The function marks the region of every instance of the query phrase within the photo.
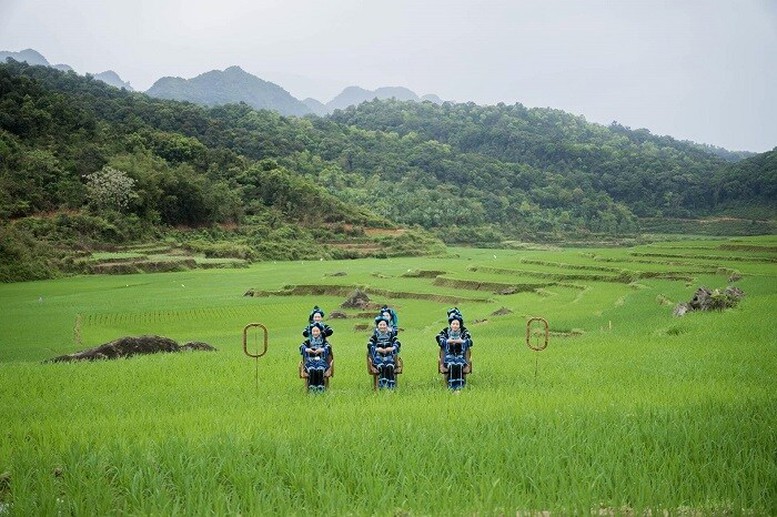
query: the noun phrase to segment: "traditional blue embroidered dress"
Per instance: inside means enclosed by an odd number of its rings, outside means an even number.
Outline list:
[[[373,366],[378,372],[378,388],[394,388],[396,385],[396,377],[395,373],[397,357],[401,344],[397,338],[395,333],[390,330],[382,332],[376,328],[369,340],[367,345],[370,358]],[[384,349],[394,347],[394,350],[390,352],[381,352],[376,349],[380,348]]]
[[[308,386],[311,391],[323,391],[325,388],[325,373],[329,366],[329,361],[331,353],[331,346],[321,335],[317,338],[311,337],[300,345],[300,350],[303,360],[303,365],[304,369],[308,375]],[[307,349],[312,349],[320,352],[316,354],[307,352]]]
[[[460,330],[454,331],[449,327],[442,330],[437,337],[438,344],[442,351],[442,361],[443,365],[448,371],[448,387],[455,390],[462,388],[466,383],[466,378],[464,372],[469,365],[467,358],[467,352],[474,345],[468,331],[463,326]]]

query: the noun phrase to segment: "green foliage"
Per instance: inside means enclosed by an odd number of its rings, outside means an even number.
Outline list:
[[[62,228],[51,227],[51,236],[70,228],[66,238],[80,247],[130,244],[132,239],[173,233],[178,229],[230,228],[231,234],[220,239],[250,246],[258,259],[296,258],[304,255],[350,257],[404,253],[434,252],[439,242],[344,243],[350,228],[420,227],[451,243],[496,244],[501,240],[546,241],[622,239],[639,233],[643,222],[650,231],[674,231],[684,225],[659,222],[679,218],[687,221],[715,215],[749,219],[729,224],[707,225],[708,234],[727,232],[746,234],[770,232],[776,210],[775,152],[748,157],[627,128],[615,123],[605,127],[557,110],[509,106],[418,102],[374,101],[333,113],[330,117],[286,117],[239,103],[209,107],[158,99],[110,87],[103,82],[46,67],[10,62],[0,65],[0,220],[52,218],[51,214],[75,214],[80,223],[64,220]],[[121,180],[110,193],[95,188],[107,171]],[[278,231],[284,226],[302,237],[298,243]],[[97,219],[87,222],[81,215],[90,207]]]
[[[45,244],[40,243],[25,232],[21,232],[10,225],[1,225],[0,230],[0,257],[4,257],[0,262],[0,283],[37,280],[51,278],[56,270],[55,266],[50,263],[52,259],[53,251]]]
[[[148,232],[137,218],[132,216],[125,216],[116,212],[107,211],[101,215],[94,215],[79,212],[58,214],[53,217],[29,217],[17,220],[12,224],[17,230],[28,234],[36,239],[58,246],[85,249],[104,243],[116,244],[139,239],[148,236]]]
[[[771,151],[749,158],[723,168],[717,174],[716,181],[718,185],[717,202],[723,205],[748,205],[760,203],[771,208],[769,216],[773,217],[777,210],[777,157],[777,147]]]
[[[613,202],[640,216],[660,214],[678,216],[712,214],[716,204],[715,193],[721,184],[713,176],[728,163],[702,147],[664,137],[653,136],[646,130],[633,131],[615,123],[608,127],[587,123],[584,118],[545,108],[528,109],[521,105],[478,106],[471,104],[402,103],[395,101],[374,101],[334,113],[331,119],[351,128],[355,126],[371,132],[361,135],[395,135],[397,146],[410,147],[394,159],[394,169],[408,169],[419,166],[441,182],[462,186],[475,185],[481,190],[511,194],[511,189],[518,189],[538,206],[550,208],[560,206],[570,210],[584,199],[604,194]],[[354,148],[353,142],[343,142],[342,147],[349,155],[348,168],[376,169],[386,159],[374,152],[375,146],[361,146],[364,150],[355,155],[345,150]],[[482,163],[474,170],[468,166],[476,155]],[[377,148],[382,155],[388,150],[384,144]],[[772,187],[776,184],[774,178],[764,178]],[[507,175],[499,169],[512,169]]]
[[[430,254],[444,254],[446,251],[445,247],[441,242],[434,238],[429,233],[416,229],[395,235],[379,237],[374,240],[382,247],[384,253],[380,255],[389,257],[394,256],[420,256]]]
[[[660,234],[678,234],[716,236],[724,235],[731,236],[740,236],[766,234],[777,234],[777,220],[760,220],[748,218],[721,217],[723,218],[699,219],[646,218],[639,221],[642,229],[645,233]]]
[[[486,245],[484,246],[500,244],[505,240],[505,236],[499,229],[492,226],[463,226],[452,225],[439,228],[435,234],[447,243],[459,245]]]
[[[238,258],[249,261],[254,260],[257,254],[254,248],[244,243],[229,241],[223,241],[211,242],[200,239],[187,241],[183,244],[184,248],[196,253],[201,253],[208,258]]]

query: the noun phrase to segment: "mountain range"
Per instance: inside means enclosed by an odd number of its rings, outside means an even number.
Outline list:
[[[382,87],[375,90],[369,90],[356,86],[347,87],[333,99],[325,104],[311,97],[301,101],[277,84],[263,80],[245,71],[238,66],[231,66],[222,71],[218,70],[209,71],[190,79],[175,77],[163,77],[156,81],[145,93],[150,96],[163,99],[185,101],[207,106],[212,106],[242,102],[254,108],[274,111],[285,116],[303,116],[308,114],[325,115],[334,111],[375,99],[381,100],[394,98],[401,101],[429,101],[439,105],[443,102],[437,95],[431,94],[420,96],[405,87]],[[43,55],[31,48],[18,52],[0,51],[0,63],[10,58],[20,62],[25,61],[31,65],[43,65],[66,71],[75,71],[69,65],[61,64],[52,65]],[[129,91],[134,91],[129,82],[124,82],[116,72],[110,70],[91,75],[95,78],[115,87]]]
[[[316,99],[310,98],[300,101],[277,84],[263,80],[245,71],[238,66],[231,66],[222,71],[215,70],[204,73],[188,80],[178,77],[165,77],[158,80],[145,93],[153,97],[171,100],[188,101],[206,106],[211,106],[243,102],[256,109],[265,109],[275,111],[282,115],[301,116],[309,114],[324,115],[332,113],[335,109],[342,109],[375,99],[383,100],[392,98],[402,101],[414,101],[418,102],[426,100],[439,104],[443,102],[438,96],[432,94],[421,97],[414,92],[404,87],[382,87],[375,90],[369,90],[356,86],[347,87],[333,99],[325,104]]]
[[[5,51],[0,51],[0,62],[4,62],[9,58],[13,59],[20,62],[24,61],[31,65],[39,65],[51,67],[63,71],[75,71],[70,65],[64,64],[52,64],[42,55],[38,52],[32,49],[28,49],[17,52]],[[124,88],[130,91],[134,91],[130,84],[123,81],[117,73],[111,70],[107,70],[96,74],[90,74],[95,78],[117,88]]]

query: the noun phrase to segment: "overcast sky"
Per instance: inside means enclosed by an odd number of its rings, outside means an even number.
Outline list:
[[[737,150],[761,152],[777,147],[777,0],[44,0],[0,0],[0,50],[36,49],[52,64],[66,63],[82,74],[113,70],[141,92],[165,75],[191,78],[204,72],[236,65],[261,78],[279,84],[297,98],[313,97],[325,103],[349,85],[372,89],[384,86],[404,86],[421,95],[433,92],[445,100],[483,104],[520,102],[528,107],[555,107],[605,125],[615,121],[630,127]]]

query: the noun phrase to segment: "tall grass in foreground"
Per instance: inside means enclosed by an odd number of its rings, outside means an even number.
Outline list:
[[[584,513],[600,507],[638,510],[691,508],[701,512],[774,514],[776,469],[774,461],[776,418],[772,395],[752,381],[741,390],[717,377],[696,390],[683,390],[683,383],[666,383],[651,394],[656,382],[632,367],[592,381],[593,387],[564,381],[564,371],[545,364],[536,380],[522,367],[521,378],[487,384],[473,381],[469,389],[455,396],[436,386],[401,389],[391,394],[336,387],[322,396],[304,396],[298,386],[271,386],[272,372],[265,372],[258,393],[247,379],[227,378],[231,360],[193,355],[187,357],[137,358],[99,372],[100,365],[51,365],[33,372],[33,366],[14,367],[15,386],[10,393],[4,381],[3,398],[11,401],[0,446],[0,462],[12,481],[4,497],[17,515],[74,514],[343,514],[462,514],[549,510]],[[596,366],[581,358],[577,367],[593,371]]]
[[[306,515],[431,515],[598,514],[777,515],[777,326],[772,315],[777,296],[775,265],[753,263],[741,285],[748,295],[736,310],[674,318],[656,300],[658,294],[682,301],[693,290],[679,281],[645,280],[638,286],[591,284],[578,288],[551,285],[544,294],[520,293],[462,307],[468,317],[475,339],[475,372],[463,393],[448,393],[435,371],[433,335],[441,328],[445,307],[425,300],[389,300],[399,306],[406,370],[395,393],[374,393],[364,367],[365,333],[352,331],[355,320],[334,320],[337,373],[327,394],[306,396],[296,372],[300,326],[314,302],[332,308],[337,299],[304,297],[242,298],[243,287],[320,281],[323,264],[283,265],[251,268],[252,281],[228,271],[86,279],[1,287],[0,300],[16,300],[14,331],[22,342],[35,346],[36,330],[20,323],[61,321],[70,341],[72,313],[84,314],[83,334],[91,343],[142,329],[165,329],[157,333],[213,338],[220,351],[139,357],[120,361],[74,364],[47,364],[18,360],[22,353],[47,358],[46,346],[74,346],[54,341],[55,329],[39,331],[38,351],[18,350],[15,362],[0,362],[0,515]],[[467,275],[468,259],[504,261],[503,266],[518,267],[518,252],[493,260],[491,251],[461,250],[459,259],[349,262],[349,281],[369,283],[375,270],[396,280],[406,269],[424,267]],[[254,362],[241,354],[240,325],[252,316],[271,325],[270,353],[259,361],[258,388],[254,378]],[[553,337],[547,351],[533,352],[523,344],[524,316],[546,315],[555,329],[581,328],[581,337]],[[41,304],[29,296],[40,288],[50,294]],[[515,311],[512,316],[489,316],[502,305]],[[136,290],[143,298],[114,297],[124,290]],[[569,263],[557,250],[542,259]],[[704,276],[698,282],[718,285],[726,279]],[[423,279],[404,288],[421,292]],[[5,330],[0,347],[12,336]]]

